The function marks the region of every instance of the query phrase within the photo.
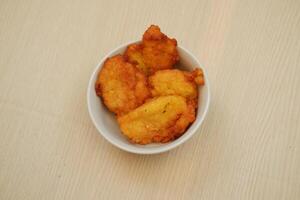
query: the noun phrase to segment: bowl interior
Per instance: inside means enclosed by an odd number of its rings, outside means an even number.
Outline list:
[[[106,58],[119,54],[123,53],[129,43],[119,47],[108,54],[104,58],[98,65],[95,70],[90,80],[88,88],[88,106],[91,117],[94,124],[98,130],[109,142],[118,147],[122,149],[133,153],[148,154],[158,153],[166,151],[171,149],[177,146],[185,141],[193,135],[197,129],[201,124],[205,116],[208,109],[209,103],[209,84],[207,79],[207,75],[203,67],[192,54],[182,47],[178,46],[178,50],[180,57],[180,62],[177,67],[184,70],[190,71],[197,67],[202,67],[200,68],[204,70],[205,84],[203,87],[199,87],[199,98],[198,105],[197,116],[195,121],[181,137],[171,142],[162,144],[153,144],[143,145],[133,144],[129,142],[126,138],[121,132],[118,124],[115,118],[114,114],[107,110],[107,109],[95,92],[94,86],[98,76],[98,74]]]

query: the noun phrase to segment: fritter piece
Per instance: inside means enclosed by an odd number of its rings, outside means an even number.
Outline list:
[[[154,72],[158,70],[167,69],[171,69],[175,63],[179,60],[179,56],[177,50],[177,43],[176,39],[171,39],[161,32],[159,27],[152,24],[144,34],[142,44],[143,42],[143,51],[144,61],[147,67],[148,65],[151,70],[153,71],[150,72]]]
[[[151,93],[153,97],[157,96],[174,95],[178,95],[183,97],[187,99],[187,103],[188,109],[183,115],[176,123],[176,132],[183,133],[188,125],[195,120],[196,116],[196,110],[198,103],[198,92],[197,85],[204,85],[204,80],[203,73],[201,69],[196,69],[192,72],[188,72],[175,69],[171,70],[161,70],[156,72],[156,73],[149,77],[149,82]]]
[[[104,103],[108,109],[118,115],[124,114],[134,109],[144,103],[146,99],[151,95],[147,86],[147,80],[144,74],[134,66],[132,64],[125,62],[124,58],[120,54],[115,56],[107,59],[104,64],[99,74],[98,79],[96,82],[95,88],[97,95],[103,98]]]
[[[156,72],[156,73],[149,77],[149,84],[151,88],[151,90],[152,96],[173,95],[179,95],[184,97],[188,99],[189,100],[197,99],[198,95],[197,85],[202,85],[204,84],[204,80],[203,73],[201,69],[198,68],[191,72],[182,71],[177,69],[167,70],[161,70]]]
[[[194,109],[191,110],[184,97],[173,95],[168,96],[163,96],[152,99],[147,102],[141,106],[130,112],[125,115],[118,117],[118,121],[122,132],[125,135],[134,143],[143,144],[147,144],[153,142],[160,142],[164,143],[175,139],[182,135],[186,129],[195,119]]]
[[[179,62],[179,55],[177,49],[177,43],[176,39],[171,39],[161,32],[159,27],[155,25],[151,25],[146,31],[143,36],[142,42],[138,44],[129,45],[127,49],[124,54],[126,59],[130,62],[137,65],[137,67],[141,69],[146,75],[150,75],[159,70],[166,69],[171,69],[178,60]]]
[[[129,62],[133,64],[142,71],[146,74],[148,74],[150,73],[148,67],[145,65],[143,56],[142,51],[142,45],[140,44],[131,44],[130,46],[129,44],[124,54],[125,59]]]

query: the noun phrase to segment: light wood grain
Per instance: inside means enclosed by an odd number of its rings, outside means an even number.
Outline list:
[[[86,1],[71,0],[33,1],[0,0],[0,199],[50,199],[239,199],[283,199],[296,200],[300,198],[300,2],[296,0],[258,0],[240,1],[236,0],[188,1],[173,0],[131,1],[102,0]],[[163,31],[176,38],[181,45],[192,51],[207,68],[212,90],[212,101],[208,116],[197,135],[180,147],[167,153],[150,156],[138,156],[121,151],[111,145],[98,134],[88,115],[86,103],[86,88],[91,73],[101,57],[120,44],[139,38],[148,25],[153,23],[160,25]]]

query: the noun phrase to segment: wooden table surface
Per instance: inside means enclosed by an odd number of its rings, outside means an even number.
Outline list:
[[[33,1],[0,0],[0,199],[36,200],[73,199],[221,199],[273,199],[300,200],[300,0],[251,0],[245,1],[231,0],[194,1],[169,0],[135,1],[98,0],[86,1],[72,0]],[[212,100],[208,116],[196,135],[185,144],[169,152],[158,155],[143,156],[126,153],[109,144],[94,128],[87,110],[86,93],[89,77],[101,58],[118,45],[140,38],[145,29],[152,23],[159,25],[164,32],[177,39],[179,44],[192,51],[206,67],[211,84]]]

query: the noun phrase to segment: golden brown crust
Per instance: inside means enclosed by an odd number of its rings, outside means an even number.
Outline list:
[[[144,74],[131,64],[126,62],[121,55],[117,55],[107,59],[104,64],[99,74],[98,79],[96,82],[95,88],[97,95],[103,98],[104,103],[108,108],[111,111],[118,115],[122,115],[139,106],[150,96],[149,90],[147,86],[147,80]]]
[[[199,84],[204,84],[203,78],[203,74],[201,70],[202,69],[195,69],[194,71],[190,72],[174,69],[168,70],[170,69],[166,70],[161,70],[156,72],[156,73],[149,77],[149,83],[151,90],[151,92],[152,96],[173,95],[179,95],[184,97],[190,100],[195,99],[198,97],[198,93],[197,86]]]
[[[142,43],[143,45],[143,53],[145,64],[152,70],[151,73],[153,73],[159,70],[165,69],[169,69],[173,68],[174,64],[179,60],[179,56],[177,50],[177,43],[176,39],[171,39],[161,32],[159,27],[155,25],[151,25],[144,34]]]
[[[200,86],[205,84],[204,78],[204,74],[202,69],[201,68],[197,68],[190,73],[189,72],[185,73],[186,77],[191,81],[194,81],[197,85],[201,85]]]
[[[131,142],[141,144],[147,144],[153,142],[160,142],[164,143],[175,139],[181,135],[186,129],[195,119],[194,114],[189,112],[194,112],[186,101],[186,99],[180,96],[172,95],[167,96],[163,96],[152,99],[141,106],[130,112],[125,115],[118,117],[118,121],[120,125],[123,134],[129,138]]]
[[[169,38],[161,32],[159,26],[151,25],[144,33],[142,41],[139,43],[128,45],[123,56],[117,55],[107,59],[102,68],[95,86],[96,94],[102,98],[104,103],[110,111],[115,113],[122,132],[132,143],[142,144],[157,143],[163,143],[171,141],[181,136],[196,119],[196,110],[198,103],[198,85],[204,85],[203,71],[200,69],[196,69],[191,72],[184,71],[173,68],[179,58],[177,50],[177,40]]]
[[[146,75],[150,75],[159,70],[166,69],[172,69],[179,59],[179,56],[177,50],[177,42],[175,39],[171,39],[161,32],[159,27],[155,25],[151,25],[146,31],[143,36],[142,42],[139,44],[133,44],[128,46],[125,53],[125,58],[130,62],[135,65],[143,71]]]
[[[124,54],[124,59],[125,57],[126,61],[131,63],[134,65],[143,72],[147,75],[150,73],[149,69],[145,64],[142,52],[142,44],[130,44],[132,45],[128,45]]]
[[[155,73],[149,77],[149,86],[153,97],[160,96],[172,95],[176,95],[181,96],[185,98],[187,102],[187,110],[184,111],[180,117],[172,127],[170,127],[169,138],[176,138],[180,136],[185,132],[187,128],[196,118],[196,110],[198,103],[198,90],[197,85],[201,85],[204,84],[203,74],[202,70],[197,68],[191,72],[184,71],[176,69],[160,70]]]

